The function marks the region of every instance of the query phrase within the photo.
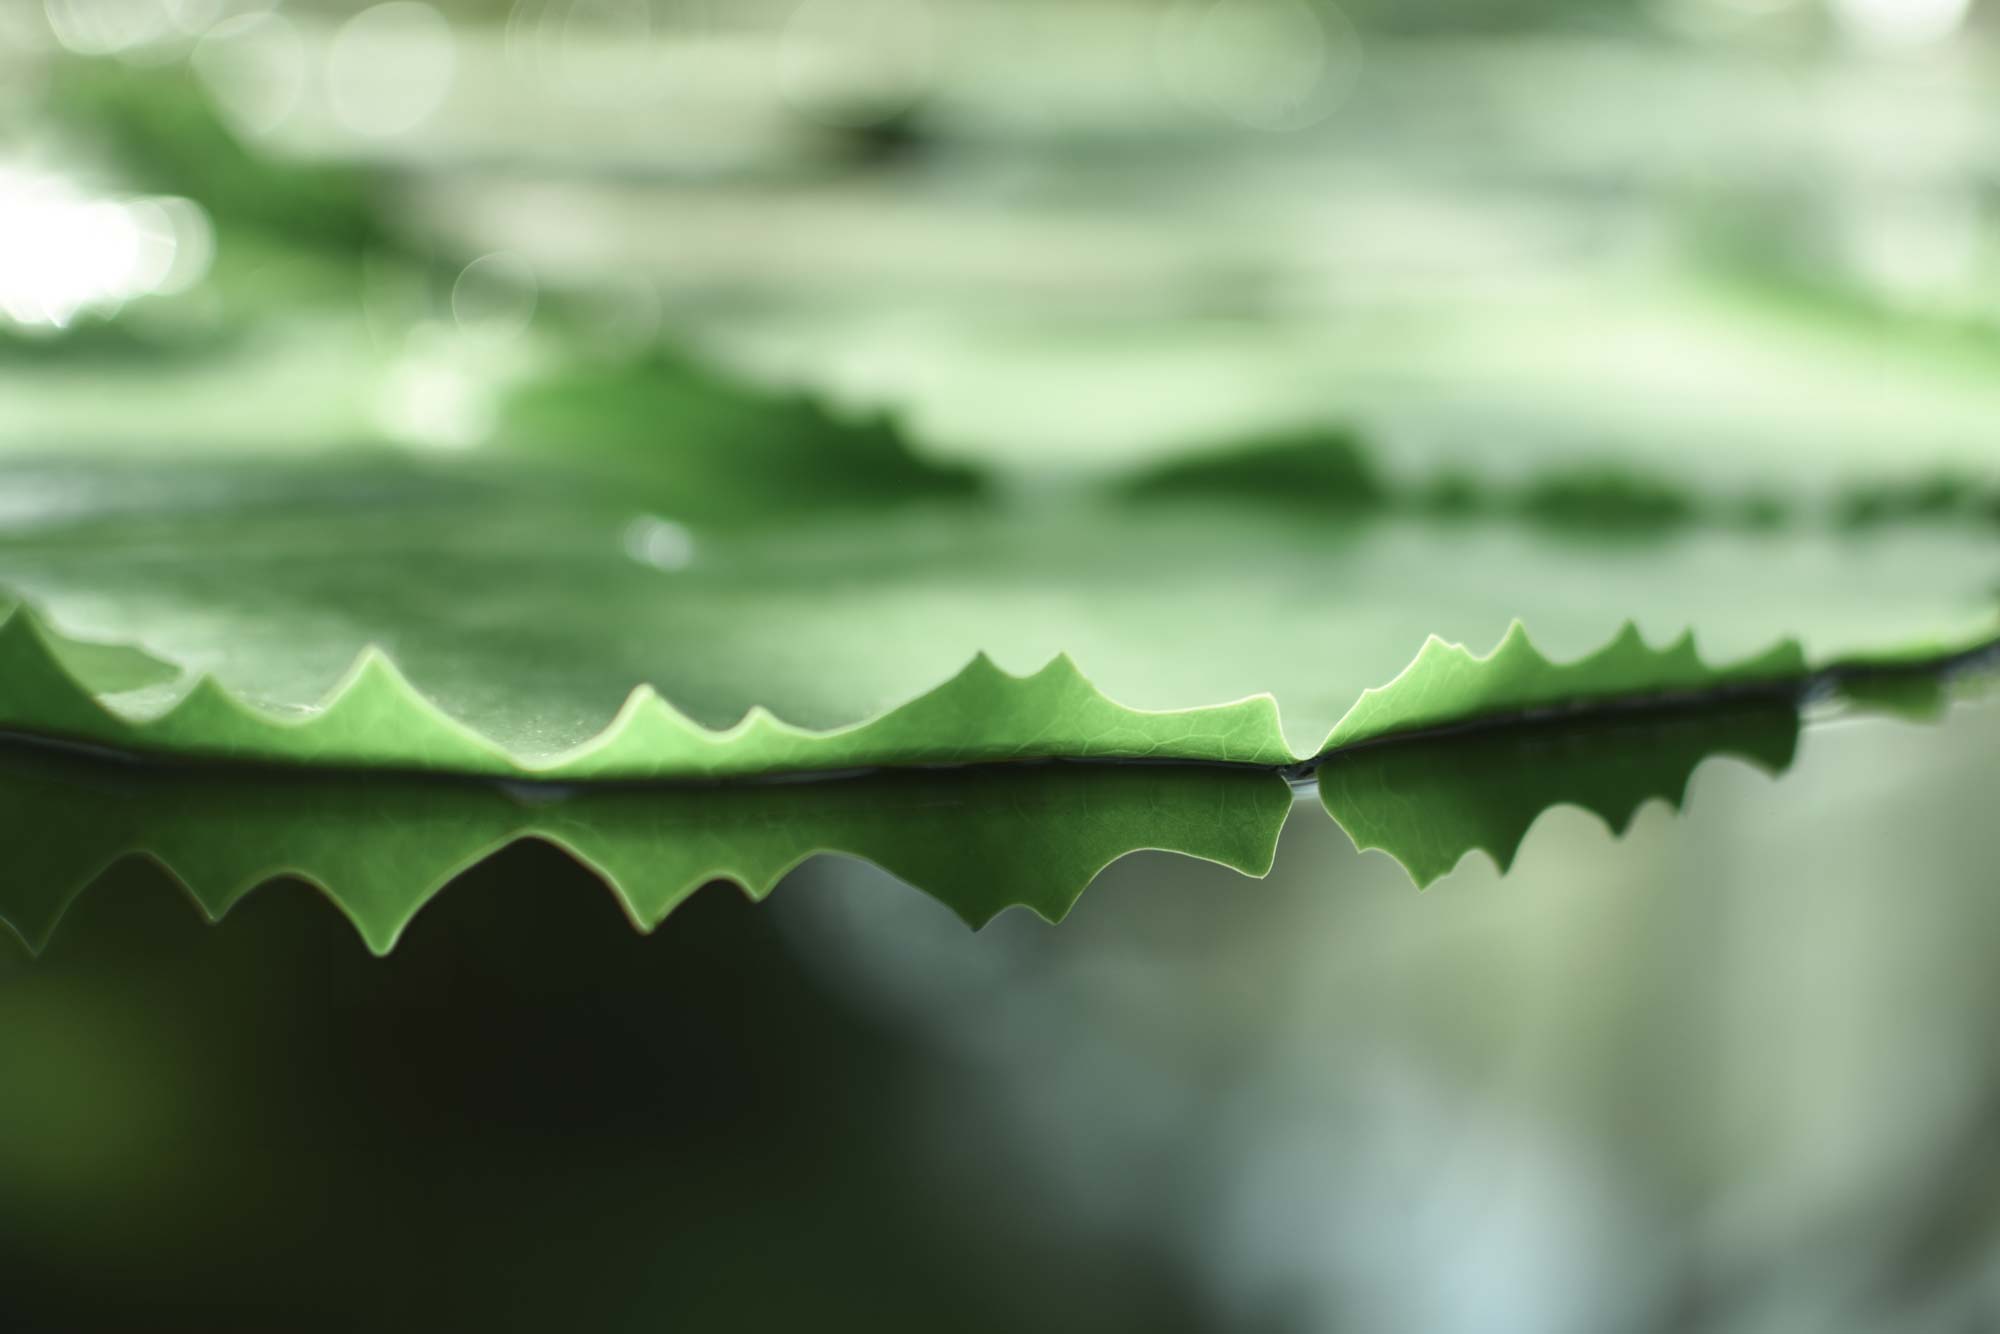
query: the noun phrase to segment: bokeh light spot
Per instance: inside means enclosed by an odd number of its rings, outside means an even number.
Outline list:
[[[63,177],[0,166],[0,314],[18,325],[65,327],[86,310],[112,310],[131,298],[157,292],[185,290],[205,276],[213,251],[212,229],[199,207],[184,199],[114,199],[86,196]]]
[[[677,571],[689,568],[695,557],[695,540],[686,525],[654,515],[641,515],[627,524],[621,539],[624,550],[633,560],[653,568],[668,571]]]
[[[457,64],[456,41],[448,21],[432,6],[411,0],[394,0],[359,13],[339,28],[327,58],[327,92],[335,118],[346,129],[364,136],[387,137],[411,131],[435,113],[448,94]]]
[[[1963,25],[1970,8],[1970,0],[1831,0],[1831,9],[1842,30],[1858,44],[1879,49],[1908,49],[1932,45],[1956,34]]]
[[[410,331],[403,353],[390,368],[377,403],[377,418],[383,430],[394,440],[422,447],[453,450],[471,448],[489,437],[496,421],[493,378],[464,340],[451,327],[425,324]]]
[[[300,106],[306,80],[306,59],[303,44],[295,26],[280,14],[248,14],[219,23],[200,38],[190,57],[193,68],[222,111],[240,131],[264,136],[282,126]]]
[[[1361,67],[1361,48],[1354,29],[1336,7],[1308,0],[1204,0],[1171,8],[1162,18],[1158,47],[1161,72],[1170,90],[1185,103],[1245,127],[1274,132],[1301,130],[1327,118],[1347,96]]]
[[[512,252],[502,251],[481,256],[465,266],[454,283],[450,298],[453,317],[463,332],[485,338],[504,338],[518,335],[529,326],[538,299],[535,274],[524,258]]]
[[[177,27],[165,0],[43,0],[49,28],[59,44],[74,53],[87,56],[111,55],[156,42],[175,34]]]

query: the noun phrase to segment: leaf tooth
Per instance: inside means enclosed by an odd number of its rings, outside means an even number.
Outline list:
[[[737,723],[727,730],[727,734],[733,738],[796,730],[762,704],[752,704]]]
[[[408,680],[383,646],[375,642],[369,642],[360,649],[344,676],[329,693],[327,704],[339,696],[361,689],[394,691],[421,698],[420,694]]]
[[[211,674],[204,672],[195,678],[184,693],[161,714],[145,725],[146,732],[157,739],[168,739],[179,745],[197,744],[202,735],[215,728],[232,730],[246,721],[260,720],[279,726],[282,720],[264,715],[239,699]]]
[[[573,753],[602,748],[648,732],[659,734],[662,730],[676,738],[697,737],[709,738],[714,734],[671,705],[650,683],[641,683],[631,690],[610,722],[595,736],[582,743]]]
[[[1040,668],[1027,679],[1040,679],[1069,680],[1081,683],[1095,692],[1097,687],[1087,679],[1068,651],[1058,651]]]
[[[985,649],[978,649],[966,664],[951,680],[957,680],[987,676],[1011,677],[995,661]]]
[[[1610,641],[1595,651],[1584,655],[1577,661],[1582,661],[1592,657],[1626,653],[1638,655],[1649,655],[1654,653],[1636,619],[1627,616],[1621,623]],[[1673,652],[1681,641],[1677,640],[1662,652]]]
[[[1511,620],[1500,641],[1486,659],[1498,662],[1513,658],[1522,658],[1546,663],[1547,658],[1533,642],[1523,620],[1517,617]]]
[[[31,701],[43,691],[53,691],[64,702],[64,713],[73,712],[73,705],[88,704],[93,712],[107,714],[91,692],[71,675],[58,656],[43,621],[26,604],[16,604],[0,622],[0,691]]]
[[[1427,635],[1414,660],[1420,662],[1428,658],[1443,656],[1457,657],[1462,656],[1467,657],[1471,656],[1464,644],[1448,640],[1434,632]]]
[[[1617,700],[1744,681],[1773,681],[1805,676],[1809,667],[1796,640],[1781,641],[1765,652],[1730,664],[1710,666],[1700,656],[1691,629],[1658,651],[1648,646],[1635,620],[1627,618],[1607,643],[1569,662],[1554,662],[1533,645],[1522,622],[1514,620],[1493,651],[1482,657],[1430,635],[1414,659],[1388,683],[1366,690],[1329,733],[1321,755],[1363,740],[1567,703]]]

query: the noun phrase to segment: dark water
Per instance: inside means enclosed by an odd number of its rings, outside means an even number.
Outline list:
[[[210,927],[155,865],[128,857],[77,900],[39,960],[10,945],[0,970],[0,1314],[9,1328],[774,1327],[1558,1330],[1967,1329],[1994,1314],[1986,1260],[1999,1211],[2000,1067],[1992,1058],[2000,828],[1993,819],[2000,708],[1962,703],[1939,724],[1856,719],[1808,726],[1781,778],[1733,757],[1695,768],[1683,814],[1650,801],[1621,839],[1573,805],[1540,816],[1505,878],[1479,853],[1423,892],[1381,852],[1359,853],[1309,794],[1291,810],[1268,879],[1165,853],[1135,853],[1105,871],[1058,928],[1015,908],[975,934],[949,908],[852,859],[814,859],[760,906],[724,885],[699,892],[650,936],[635,934],[602,884],[547,844],[523,842],[472,871],[416,916],[394,953],[375,959],[320,895],[297,883],[259,890]],[[56,835],[14,821],[15,880]]]

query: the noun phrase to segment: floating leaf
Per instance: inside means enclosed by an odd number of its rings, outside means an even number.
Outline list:
[[[1010,677],[982,654],[949,682],[909,703],[851,729],[818,732],[793,726],[756,707],[731,729],[705,730],[641,685],[602,733],[533,767],[539,775],[570,780],[647,777],[706,778],[835,770],[891,764],[966,764],[1020,759],[1197,758],[1276,769],[1291,762],[1269,697],[1189,711],[1140,713],[1107,700],[1061,655],[1030,676]],[[379,649],[369,647],[320,704],[291,716],[251,705],[205,675],[157,714],[133,718],[98,706],[64,661],[95,665],[117,651],[48,634],[30,611],[18,608],[0,627],[0,721],[13,728],[140,752],[362,769],[383,768],[503,775],[525,768],[505,751],[440,711],[415,691]]]
[[[1939,720],[1953,703],[1989,698],[2000,683],[2000,645],[1990,645],[1929,666],[1855,664],[1830,674],[1827,692],[1838,704],[1857,711],[1923,722]]]
[[[1553,662],[1530,642],[1525,628],[1517,620],[1494,651],[1482,656],[1432,636],[1409,667],[1388,685],[1368,690],[1334,729],[1325,748],[1332,751],[1367,739],[1501,716],[1588,705],[1608,699],[1626,700],[1781,685],[1802,679],[1810,668],[1797,642],[1784,640],[1762,655],[1725,666],[1708,666],[1697,652],[1692,631],[1659,650],[1649,648],[1635,625],[1628,621],[1609,645],[1570,664]]]
[[[699,887],[724,880],[761,900],[799,864],[820,852],[865,858],[942,902],[975,928],[1015,904],[1058,922],[1106,865],[1137,849],[1166,849],[1262,877],[1292,805],[1292,787],[1276,772],[1242,765],[1026,764],[892,771],[804,782],[567,786],[241,765],[161,766],[42,746],[0,746],[0,837],[9,852],[0,876],[0,920],[39,950],[74,897],[123,856],[146,855],[172,871],[211,920],[223,916],[250,890],[285,875],[318,884],[376,952],[389,951],[418,910],[460,874],[515,842],[534,838],[561,848],[605,882],[637,926],[650,930]],[[1621,836],[1642,805],[1656,798],[1679,810],[1692,774],[1709,757],[1737,756],[1776,776],[1791,766],[1801,725],[1794,698],[1781,694],[1706,705],[1536,718],[1358,746],[1327,758],[1316,775],[1321,804],[1359,848],[1388,851],[1424,887],[1480,848],[1505,872],[1540,813],[1560,804],[1589,810]],[[1992,674],[1852,673],[1839,679],[1845,702],[1902,713],[1906,704],[1991,684]]]
[[[436,466],[365,456],[310,464],[22,465],[23,522],[0,531],[0,581],[45,615],[53,636],[21,612],[0,633],[0,726],[149,751],[276,762],[589,779],[688,778],[1045,758],[1210,760],[1279,767],[1377,737],[1584,704],[1776,687],[1853,656],[1921,662],[1992,638],[2000,549],[1970,530],[1684,532],[1646,544],[1594,544],[1509,523],[1315,513],[1245,504],[937,501],[714,525],[638,509],[619,495],[511,464]]]
[[[1707,758],[1729,754],[1776,776],[1790,767],[1801,725],[1797,699],[1786,693],[1753,694],[1700,707],[1607,712],[1580,719],[1546,715],[1518,725],[1488,726],[1361,747],[1332,756],[1317,772],[1321,802],[1359,848],[1388,851],[1422,887],[1446,874],[1472,849],[1486,850],[1503,873],[1510,867],[1524,836],[1542,811],[1565,803],[1590,811],[1621,836],[1645,801],[1659,798],[1678,811],[1693,771]],[[1848,665],[1828,674],[1825,684],[1839,703],[1854,710],[1923,722],[1939,720],[1953,700],[1981,697],[1999,680],[1991,650],[1917,669]]]

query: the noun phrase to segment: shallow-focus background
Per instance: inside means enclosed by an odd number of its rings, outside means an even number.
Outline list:
[[[640,361],[659,340],[760,380],[898,413],[925,449],[1016,469],[1093,471],[1271,426],[1350,424],[1406,474],[1448,467],[1499,477],[1554,459],[1640,453],[1687,475],[1778,482],[1906,464],[1989,468],[2000,397],[2000,220],[1995,217],[2000,10],[1968,0],[1356,0],[438,0],[11,0],[0,17],[0,443],[144,438],[152,449],[269,443],[273,418],[297,448],[362,438],[454,450],[522,435],[521,394]],[[600,428],[647,414],[644,394],[592,396]]]
[[[641,938],[595,881],[551,848],[519,846],[449,889],[380,960],[304,885],[267,889],[209,928],[156,868],[128,861],[82,898],[39,961],[0,935],[0,1328],[836,1328],[1556,1331],[1960,1331],[2000,1322],[2000,1106],[1995,706],[1932,722],[1818,722],[1781,779],[1720,759],[1697,772],[1685,816],[1651,805],[1622,840],[1573,808],[1545,816],[1506,878],[1477,855],[1425,893],[1302,800],[1265,882],[1157,853],[1116,864],[1058,928],[1015,910],[975,935],[940,905],[853,862],[811,862],[761,907],[713,887]],[[1992,472],[2000,405],[2000,6],[1975,0],[1203,0],[0,0],[0,450],[153,455],[386,445],[420,454],[646,443],[677,410],[688,363],[899,419],[920,451],[984,466],[1021,491],[1296,425],[1351,427],[1392,476],[1500,478],[1611,456],[1739,494],[1862,487],[1885,474]],[[0,495],[0,525],[61,509],[61,494]]]

